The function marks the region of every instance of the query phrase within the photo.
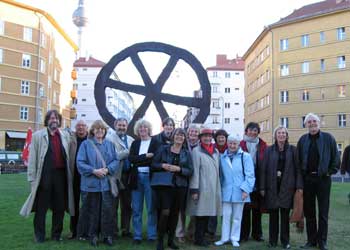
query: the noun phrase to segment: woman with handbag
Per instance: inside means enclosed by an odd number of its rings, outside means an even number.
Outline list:
[[[164,250],[163,240],[165,233],[168,232],[168,246],[172,249],[180,249],[174,242],[175,233],[180,209],[184,210],[184,207],[186,203],[186,197],[189,177],[191,176],[193,171],[191,155],[187,149],[186,140],[186,131],[181,128],[176,128],[171,135],[171,145],[166,145],[161,148],[156,155],[153,160],[151,168],[152,172],[151,185],[154,192],[156,206],[158,211],[158,237],[157,250]]]
[[[82,206],[79,219],[79,223],[88,222],[88,232],[90,239],[91,246],[97,246],[99,233],[107,245],[111,246],[113,242],[112,238],[114,225],[113,224],[114,219],[113,211],[115,211],[114,205],[114,199],[111,192],[111,188],[108,177],[113,175],[117,171],[118,165],[117,157],[113,143],[105,139],[107,127],[101,120],[96,120],[92,125],[89,131],[89,137],[81,145],[77,157],[77,162],[78,170],[81,175],[81,192]]]
[[[152,127],[151,123],[144,119],[140,119],[135,124],[133,133],[139,137],[131,144],[129,155],[129,160],[131,164],[131,167],[129,179],[129,186],[132,191],[132,221],[134,232],[134,244],[140,244],[142,239],[142,221],[144,202],[145,198],[147,210],[147,236],[149,241],[155,241],[157,236],[156,229],[156,211],[152,203],[152,190],[150,184],[150,168],[153,157],[157,150],[157,140],[151,137],[152,133]]]
[[[297,166],[296,153],[296,147],[288,144],[288,129],[282,126],[275,127],[274,133],[275,143],[267,148],[264,154],[264,160],[261,169],[260,176],[259,189],[261,194],[265,199],[265,203],[266,207],[269,211],[269,247],[274,249],[277,245],[278,237],[280,226],[280,240],[284,249],[290,249],[289,236],[289,214],[293,204],[293,197],[296,191],[301,193],[303,189],[303,183],[301,174]]]

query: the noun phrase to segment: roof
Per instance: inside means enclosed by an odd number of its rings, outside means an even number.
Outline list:
[[[268,26],[266,26],[253,43],[245,53],[242,58],[245,60],[248,55],[255,47],[264,36],[273,28],[286,25],[291,23],[298,22],[305,20],[322,15],[325,15],[340,11],[350,10],[350,0],[326,0],[323,1],[307,5],[293,11],[291,14]]]
[[[216,57],[216,61],[217,61],[215,66],[208,67],[207,70],[208,71],[213,70],[220,71],[244,71],[245,64],[243,59],[237,55],[236,58],[232,59],[227,59],[227,56],[225,55],[217,55]]]
[[[0,0],[2,2],[24,9],[31,11],[35,13],[39,13],[45,17],[56,29],[70,45],[74,50],[76,53],[79,49],[79,48],[75,43],[68,35],[63,29],[52,16],[48,13],[40,9],[24,4],[16,2],[12,0]]]
[[[83,57],[80,57],[79,59],[74,62],[73,66],[76,67],[94,67],[99,68],[104,66],[105,64],[105,63],[92,57],[87,58]]]

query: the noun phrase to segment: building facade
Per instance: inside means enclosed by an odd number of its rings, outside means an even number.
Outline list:
[[[74,102],[73,106],[76,111],[75,119],[72,120],[72,128],[74,128],[77,121],[80,120],[84,120],[90,126],[96,119],[102,119],[98,112],[96,105],[94,94],[95,82],[97,76],[101,69],[106,64],[92,57],[86,58],[82,57],[74,62],[74,68],[77,73],[77,78],[74,84],[74,89],[77,93],[77,97]],[[116,118],[121,117],[125,118],[129,121],[132,117],[134,112],[134,102],[129,93],[114,89],[106,88],[106,106],[111,114]],[[118,78],[115,74],[114,78]]]
[[[205,125],[215,130],[220,129],[224,129],[229,133],[238,134],[242,136],[244,131],[244,62],[240,56],[233,59],[227,59],[227,55],[216,55],[216,65],[212,67],[207,68],[208,77],[211,85],[211,102],[210,113],[205,123]]]
[[[70,114],[71,102],[70,91],[72,87],[71,70],[78,47],[53,18],[45,11],[9,0],[0,0],[0,150],[11,150],[22,151],[27,130],[30,126],[34,131],[43,127],[45,113],[50,109],[57,109],[62,113],[63,117],[62,127],[70,127]]]
[[[350,58],[350,0],[327,0],[308,5],[296,10],[292,14],[265,28],[248,50],[243,57],[246,63],[245,70],[245,94],[246,98],[245,111],[246,123],[252,121],[260,123],[261,129],[261,137],[271,144],[273,140],[272,135],[274,127],[281,124],[286,126],[289,130],[289,141],[293,144],[297,142],[300,136],[306,132],[303,123],[305,115],[310,112],[316,113],[321,118],[321,129],[334,134],[340,151],[350,143],[350,64],[345,61]]]

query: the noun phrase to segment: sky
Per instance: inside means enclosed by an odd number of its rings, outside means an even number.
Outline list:
[[[231,59],[237,55],[242,56],[266,26],[275,22],[303,6],[321,0],[247,0],[243,1],[233,0],[178,0],[174,1],[164,0],[85,0],[86,12],[89,22],[84,32],[82,57],[88,54],[95,58],[107,62],[114,55],[123,49],[139,42],[153,41],[167,43],[188,50],[196,56],[205,68],[215,65],[217,54],[225,54]],[[78,0],[16,0],[23,3],[43,9],[52,15],[72,38],[77,42],[77,28],[72,21],[72,15],[78,4]],[[170,78],[172,85],[164,86],[164,91],[188,96],[192,95],[193,90],[198,89],[199,83],[192,84],[190,89],[185,85],[187,91],[182,91],[181,83],[193,81],[194,74],[189,67],[180,62]],[[145,64],[153,80],[157,78],[167,58],[163,56],[156,56],[148,53],[145,57]],[[130,69],[130,62],[126,62],[116,69],[118,76],[124,81],[136,82],[140,81]],[[185,108],[170,107],[172,111],[168,114],[179,116],[176,119],[182,119],[185,113]],[[137,107],[142,99],[135,97]]]

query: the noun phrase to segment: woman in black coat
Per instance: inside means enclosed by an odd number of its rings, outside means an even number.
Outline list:
[[[265,205],[268,210],[270,215],[269,222],[269,247],[276,247],[277,245],[279,226],[279,215],[281,216],[280,223],[280,240],[284,249],[290,249],[289,238],[289,214],[293,204],[293,198],[295,191],[302,192],[303,186],[302,177],[299,169],[296,164],[296,147],[288,144],[288,129],[282,126],[278,126],[274,131],[275,143],[267,148],[264,154],[264,159],[263,164],[260,170],[260,182],[259,189],[261,194],[265,199]]]
[[[184,210],[188,185],[188,181],[193,171],[191,155],[187,149],[186,140],[186,131],[180,128],[176,128],[171,135],[171,145],[162,146],[153,159],[151,167],[152,174],[151,181],[151,185],[154,192],[154,196],[155,204],[158,210],[158,239],[157,250],[164,250],[163,239],[166,232],[168,233],[168,246],[172,249],[179,249],[177,245],[174,242],[175,230],[177,225],[178,217],[180,209]]]

